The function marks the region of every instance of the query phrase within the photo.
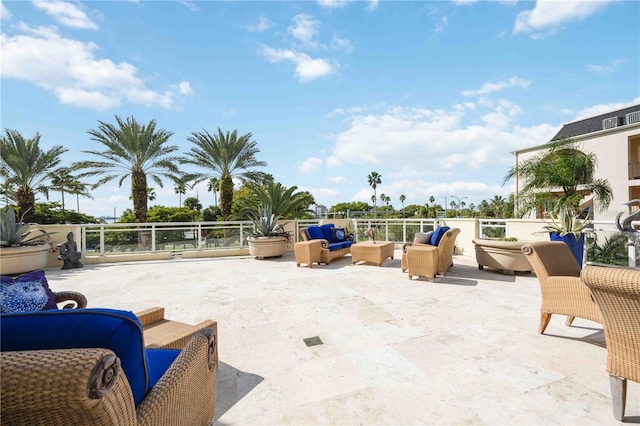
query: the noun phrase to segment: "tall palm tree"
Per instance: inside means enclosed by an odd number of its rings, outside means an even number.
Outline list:
[[[406,199],[406,196],[403,194],[401,194],[399,198],[402,204],[402,207],[403,217],[405,216],[404,207],[404,203]]]
[[[260,152],[255,141],[251,141],[252,133],[239,136],[237,130],[224,133],[219,127],[217,134],[211,134],[204,129],[200,132],[194,132],[186,139],[196,145],[191,148],[186,157],[181,158],[180,163],[194,165],[206,169],[220,178],[220,200],[221,214],[225,221],[230,216],[233,199],[233,179],[237,178],[245,182],[259,182],[264,178],[264,173],[254,169],[266,166],[266,162],[257,160],[255,155]],[[205,173],[195,173],[188,176],[197,183],[212,176]]]
[[[182,206],[181,196],[186,194],[186,185],[184,182],[180,181],[176,182],[174,186],[174,190],[176,194],[179,194],[179,206]]]
[[[70,173],[70,169],[66,167],[61,167],[51,172],[51,185],[54,190],[60,191],[61,195],[62,209],[65,210],[65,200],[64,196],[65,192],[77,196],[78,208],[79,213],[79,196],[81,195],[92,199],[94,198],[90,193],[86,191],[86,184],[80,181]]]
[[[60,156],[68,150],[64,147],[57,145],[46,151],[42,151],[39,146],[40,136],[37,132],[33,138],[26,139],[16,130],[5,129],[5,135],[0,138],[0,175],[4,180],[6,184],[15,185],[15,196],[19,211],[17,216],[27,223],[33,222],[35,201],[35,193],[41,192],[48,196],[48,187],[43,184],[50,178],[50,171],[56,167],[61,161]]]
[[[374,171],[369,174],[367,178],[368,180],[368,184],[373,188],[374,194],[372,198],[372,199],[374,206],[374,217],[377,217],[376,195],[376,191],[377,185],[381,185],[381,175]]]
[[[0,183],[0,195],[5,206],[5,207],[11,204],[16,204],[16,196],[15,192],[14,185],[8,182],[4,181],[4,182]]]
[[[503,185],[513,178],[524,182],[516,201],[519,207],[518,214],[523,215],[547,203],[551,203],[553,212],[568,208],[576,212],[584,195],[592,195],[595,207],[599,209],[606,209],[611,203],[613,196],[612,188],[606,179],[595,179],[594,175],[597,164],[597,157],[592,153],[586,154],[581,152],[579,144],[571,138],[562,137],[553,140],[548,144],[548,148],[538,155],[521,162],[512,167],[504,178]]]
[[[87,187],[88,184],[81,182],[74,178],[74,179],[68,188],[68,192],[73,195],[76,195],[77,207],[77,212],[80,213],[79,204],[79,197],[82,196],[90,199],[94,199],[90,192],[88,192]]]
[[[156,129],[156,121],[152,120],[146,125],[137,122],[134,117],[129,117],[124,120],[115,115],[116,125],[100,121],[97,129],[87,130],[92,140],[104,146],[106,151],[83,151],[84,153],[99,157],[98,161],[89,160],[75,163],[73,169],[88,169],[77,177],[96,176],[103,176],[91,187],[94,189],[117,178],[120,187],[127,178],[131,178],[131,194],[133,201],[133,211],[137,223],[145,223],[147,219],[148,193],[148,177],[162,188],[163,184],[162,177],[177,181],[180,173],[177,165],[178,157],[171,154],[178,150],[178,146],[166,145],[173,133],[162,129]]]
[[[217,193],[219,192],[220,188],[220,180],[216,177],[211,177],[208,182],[207,188],[208,192],[212,192],[214,196],[215,206],[217,207],[218,203],[217,198]]]

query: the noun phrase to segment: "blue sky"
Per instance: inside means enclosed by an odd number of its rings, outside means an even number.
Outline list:
[[[312,192],[317,202],[328,207],[343,201],[372,201],[366,176],[374,170],[383,177],[376,194],[387,194],[396,208],[402,207],[398,196],[406,195],[405,205],[426,203],[431,195],[441,204],[455,196],[476,204],[495,195],[508,196],[512,186],[501,181],[513,162],[513,150],[547,142],[564,123],[640,102],[640,2],[634,1],[409,1],[105,1],[36,1],[1,1],[1,127],[18,130],[27,138],[39,131],[43,148],[64,144],[63,166],[87,157],[80,151],[100,148],[85,132],[98,127],[98,120],[114,123],[114,116],[133,116],[143,123],[156,118],[158,127],[174,132],[169,142],[187,153],[191,145],[186,138],[194,131],[238,130],[240,134],[251,132],[261,152],[256,157],[269,165],[262,170],[273,175],[278,182]],[[101,217],[131,207],[129,181],[120,188],[109,184],[94,191],[95,200],[80,199],[80,211]],[[164,188],[155,187],[157,200],[149,204],[178,205],[178,197],[169,181]],[[213,195],[203,185],[186,194],[199,197],[204,206],[213,205]],[[75,208],[75,200],[65,199],[69,207]],[[51,194],[50,200],[60,200],[59,194]]]

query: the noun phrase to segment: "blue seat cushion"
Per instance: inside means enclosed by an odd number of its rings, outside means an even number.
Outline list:
[[[154,353],[152,366],[143,342],[143,327],[133,312],[109,309],[87,308],[82,309],[13,313],[0,315],[0,347],[3,351],[84,348],[106,348],[112,350],[120,359],[123,371],[130,385],[136,406],[142,401],[146,393],[162,374],[161,369],[170,365],[169,359],[175,359],[174,352],[160,355]],[[173,351],[163,349],[157,351]]]
[[[343,241],[342,244],[342,248],[347,248],[352,247],[350,246],[354,243],[351,241]]]
[[[331,243],[332,242],[332,236],[331,229],[334,228],[334,224],[330,223],[328,224],[324,224],[320,226],[321,229],[324,237],[322,237]]]
[[[343,247],[344,242],[338,242],[336,243],[330,243],[329,245],[329,249],[330,251],[334,251],[342,249]]]
[[[321,226],[314,225],[307,227],[306,231],[308,236],[310,240],[317,239],[323,239],[325,238],[320,227]]]
[[[153,388],[158,381],[179,355],[181,351],[177,349],[147,348],[146,352],[148,360],[149,385],[149,389]]]
[[[435,229],[431,237],[431,245],[437,246],[444,235],[450,228],[449,226],[442,226],[444,227],[439,227]]]
[[[55,302],[55,295],[50,289],[43,270],[38,270],[19,275],[18,277],[0,276],[0,313],[6,313],[36,311],[47,309],[57,310],[57,306]]]

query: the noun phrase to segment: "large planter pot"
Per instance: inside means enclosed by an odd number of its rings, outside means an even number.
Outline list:
[[[503,274],[513,275],[514,271],[525,272],[530,272],[532,268],[528,260],[521,250],[523,244],[527,244],[527,241],[503,241],[487,239],[474,239],[473,241],[475,248],[478,267],[481,271],[486,266],[495,269],[502,270]]]
[[[282,256],[286,250],[288,242],[288,238],[283,236],[281,237],[249,237],[247,240],[249,247],[249,254],[259,259],[263,258],[276,257]]]
[[[552,232],[550,236],[551,241],[563,241],[569,247],[579,266],[582,268],[583,262],[583,258],[585,238],[585,234],[581,234],[579,239],[576,240],[575,236],[572,234],[568,234],[561,237],[558,233]]]
[[[6,247],[0,248],[0,275],[14,275],[41,269],[46,266],[49,252],[51,247],[47,244],[46,245],[14,247]]]

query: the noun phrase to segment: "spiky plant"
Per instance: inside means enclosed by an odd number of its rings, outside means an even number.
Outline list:
[[[578,240],[580,238],[581,234],[591,232],[591,221],[587,220],[582,220],[577,217],[575,217],[570,209],[562,209],[559,213],[558,217],[551,216],[551,222],[545,221],[546,225],[542,228],[549,232],[555,232],[559,234],[559,236],[563,236],[571,234]]]
[[[34,223],[25,223],[21,221],[17,221],[14,209],[8,206],[0,210],[0,247],[14,247],[40,245],[48,243],[51,244],[50,236],[53,233],[48,233],[42,226]]]
[[[263,237],[285,237],[290,238],[290,234],[284,230],[283,224],[278,224],[279,216],[273,214],[271,204],[265,204],[257,207],[257,210],[249,212],[248,214],[251,219],[254,228],[250,236],[254,238]]]

